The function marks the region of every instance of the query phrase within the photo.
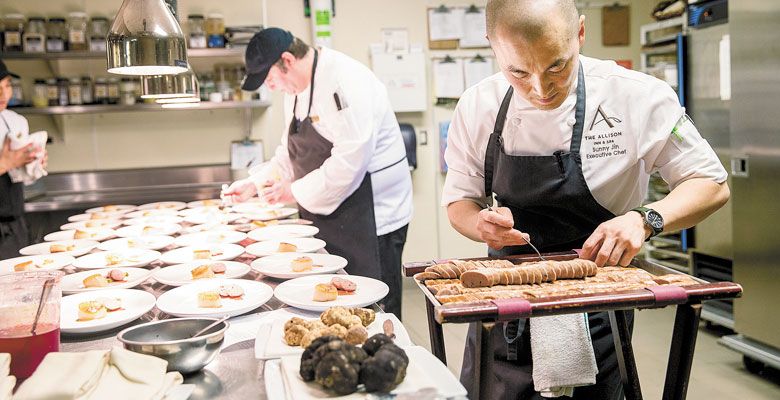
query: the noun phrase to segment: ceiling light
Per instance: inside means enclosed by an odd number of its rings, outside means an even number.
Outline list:
[[[155,75],[178,74],[187,71],[186,41],[180,26],[163,0],[124,0],[114,20],[107,38],[107,61],[109,73],[125,75]]]

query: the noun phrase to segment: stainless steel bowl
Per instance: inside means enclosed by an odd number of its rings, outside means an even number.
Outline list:
[[[197,338],[190,338],[193,334],[219,319],[216,318],[177,318],[150,322],[125,329],[118,333],[118,339],[126,349],[143,354],[155,356],[168,361],[168,371],[178,371],[184,374],[195,372],[200,370],[217,356],[224,339],[224,335],[229,326],[227,321],[222,322]]]

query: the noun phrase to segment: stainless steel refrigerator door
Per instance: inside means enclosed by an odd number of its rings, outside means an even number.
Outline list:
[[[687,112],[701,134],[713,148],[726,169],[729,169],[731,156],[730,145],[730,101],[721,99],[720,64],[721,40],[730,33],[728,24],[721,24],[699,29],[690,29],[688,35],[688,81]],[[732,206],[730,202],[695,227],[695,251],[710,255],[728,259],[733,259],[732,226]]]
[[[734,280],[744,286],[744,297],[735,301],[735,329],[746,336],[780,348],[780,314],[777,309],[780,304],[780,2],[761,0],[729,1],[732,65],[731,135],[733,178]]]

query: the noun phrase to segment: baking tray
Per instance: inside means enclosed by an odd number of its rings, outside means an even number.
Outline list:
[[[507,313],[505,308],[499,312],[499,306],[496,302],[488,300],[464,303],[441,304],[432,292],[420,281],[415,281],[428,300],[434,307],[434,317],[438,323],[461,323],[481,321],[492,321],[562,314],[663,307],[674,304],[697,303],[707,300],[740,297],[742,292],[742,286],[732,282],[724,282],[710,283],[694,277],[690,277],[701,283],[682,287],[685,295],[672,298],[663,298],[649,290],[631,290],[589,294],[561,296],[554,296],[532,299],[515,299],[500,301],[505,305],[513,306],[509,303],[524,303],[521,311]],[[635,258],[629,265],[642,269],[656,276],[669,274],[686,275],[678,271],[653,262]],[[496,258],[485,257],[462,259],[468,261],[498,259],[508,260],[516,264],[542,260],[536,255],[527,254]],[[404,276],[411,277],[427,267],[447,259],[422,262],[414,262],[403,265]],[[560,261],[577,258],[577,253],[572,252],[548,253],[543,255],[545,259]]]

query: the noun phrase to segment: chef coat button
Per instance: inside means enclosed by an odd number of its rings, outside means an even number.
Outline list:
[[[516,127],[520,127],[522,120],[522,118],[518,117],[514,117],[511,119],[512,125]]]

